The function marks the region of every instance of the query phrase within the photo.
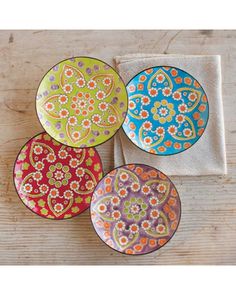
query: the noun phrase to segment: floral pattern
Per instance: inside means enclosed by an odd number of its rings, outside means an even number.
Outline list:
[[[97,152],[94,148],[82,149],[65,146],[52,139],[47,133],[41,133],[27,142],[20,152],[16,160],[14,170],[14,177],[15,185],[18,195],[26,206],[34,212],[41,216],[51,219],[66,219],[77,215],[81,213],[89,207],[92,194],[95,186],[102,177],[102,164],[99,156]]]
[[[123,129],[132,142],[142,149],[150,153],[161,155],[172,155],[183,151],[195,144],[202,135],[205,130],[208,121],[209,109],[207,97],[203,89],[196,79],[184,71],[173,67],[153,67],[142,72],[137,75],[128,83],[127,88],[129,100],[127,115],[123,124]]]
[[[61,143],[67,145],[74,147],[91,147],[103,143],[113,136],[121,126],[127,113],[128,101],[125,85],[113,68],[101,61],[93,58],[83,57],[76,57],[61,62],[52,68],[43,78],[38,89],[36,100],[36,108],[39,119],[43,127],[48,134]]]
[[[94,192],[91,203],[91,218],[95,229],[100,238],[108,245],[112,248],[120,252],[128,254],[145,254],[158,249],[169,241],[177,229],[180,218],[180,201],[178,193],[173,183],[161,172],[147,165],[129,164],[115,169],[106,175],[98,184]]]

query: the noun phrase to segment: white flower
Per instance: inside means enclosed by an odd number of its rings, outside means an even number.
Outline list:
[[[162,184],[159,184],[157,187],[157,191],[161,193],[167,192],[166,191],[166,185]]]
[[[125,228],[125,223],[122,221],[118,221],[115,226],[117,227],[115,228],[119,231],[123,231]]]
[[[70,184],[70,189],[74,191],[78,190],[80,186],[80,185],[78,181],[72,181]]]
[[[150,103],[150,98],[148,96],[144,96],[141,98],[142,104],[143,105],[149,105]]]
[[[99,90],[96,94],[96,98],[99,100],[100,100],[104,99],[106,95],[104,91]]]
[[[57,188],[52,188],[49,193],[49,195],[51,198],[55,198],[59,196],[59,192]]]
[[[38,145],[36,145],[33,150],[35,151],[33,152],[37,155],[38,155],[42,154],[43,150],[42,146]]]
[[[95,185],[93,181],[92,180],[88,180],[85,184],[85,187],[89,190],[93,189]]]
[[[150,212],[150,217],[153,219],[158,219],[158,218],[160,215],[159,211],[155,209],[152,209]]]
[[[192,130],[189,128],[185,128],[183,131],[184,136],[189,137],[192,135]]]
[[[153,196],[149,199],[150,206],[151,205],[152,206],[156,206],[159,202],[158,198]]]
[[[120,200],[117,196],[113,196],[111,199],[111,202],[113,206],[118,206],[120,204]]]
[[[47,185],[43,184],[41,185],[40,185],[39,189],[41,193],[45,194],[46,193],[48,192],[49,188]]]
[[[103,203],[98,206],[98,211],[101,213],[105,213],[107,210],[107,206]]]
[[[83,78],[79,78],[76,80],[76,84],[79,88],[83,88],[85,85],[85,80]]]
[[[120,211],[116,210],[114,211],[113,211],[111,215],[112,215],[113,219],[118,220],[120,219],[121,215]]]
[[[173,99],[178,101],[179,100],[183,97],[182,96],[181,92],[177,91],[175,91],[172,95]]]
[[[60,180],[64,178],[64,173],[61,171],[56,171],[54,174],[54,176],[56,180]]]
[[[136,103],[134,101],[130,101],[129,104],[129,109],[132,110],[136,108]]]
[[[108,122],[112,124],[114,124],[117,120],[116,116],[112,115],[108,116]]]
[[[168,113],[168,112],[167,108],[161,107],[159,110],[160,115],[162,116],[166,116]]]
[[[81,124],[82,124],[83,127],[87,129],[90,128],[91,124],[91,121],[88,119],[84,119]]]
[[[58,153],[58,157],[62,159],[63,159],[67,158],[68,154],[66,150],[64,149],[60,150]]]
[[[166,87],[162,90],[162,94],[167,97],[171,95],[172,91],[171,88],[167,87]]]
[[[179,105],[178,108],[179,112],[184,113],[186,113],[188,110],[188,108],[186,104],[183,103]]]
[[[165,129],[162,127],[157,127],[155,132],[157,132],[155,133],[159,136],[164,136],[165,134]]]
[[[34,166],[36,170],[39,170],[40,171],[44,169],[44,163],[40,161],[36,162],[35,166]]]
[[[131,190],[134,192],[136,192],[140,190],[140,186],[139,182],[133,182],[131,185]]]
[[[177,128],[175,125],[170,125],[168,128],[168,133],[172,135],[175,135],[176,134],[178,129]]]
[[[71,199],[73,197],[74,193],[70,190],[66,190],[63,195],[65,199]]]
[[[46,156],[46,160],[50,163],[51,163],[55,162],[56,158],[55,154],[51,153],[50,153]]]
[[[105,111],[108,109],[108,104],[105,102],[101,102],[100,104],[99,102],[98,108],[102,111],[104,112]]]
[[[103,79],[103,83],[105,86],[109,86],[111,84],[112,80],[109,78],[107,77]]]
[[[82,100],[79,100],[78,104],[79,108],[84,109],[86,107],[87,103],[84,99],[80,99]]]
[[[48,111],[53,111],[55,108],[54,104],[50,102],[49,102],[45,104],[45,109]]]
[[[165,230],[165,226],[161,224],[160,224],[156,226],[156,231],[159,233],[163,233]]]
[[[149,94],[152,98],[153,97],[157,96],[158,92],[158,90],[154,88],[150,88],[149,90]]]
[[[131,232],[131,233],[135,234],[139,232],[139,226],[136,224],[131,224],[129,228]]]
[[[136,214],[139,213],[140,209],[140,208],[137,204],[133,204],[132,206],[131,204],[130,211],[132,214]]]
[[[188,99],[193,102],[197,99],[197,94],[193,92],[188,95]]]
[[[128,241],[128,238],[126,236],[122,236],[119,238],[119,242],[122,246],[127,245]]]
[[[76,170],[76,175],[79,177],[83,177],[85,173],[85,172],[84,168],[80,167],[79,166]]]
[[[73,88],[71,84],[65,84],[63,87],[64,92],[67,93],[67,94],[72,92]]]
[[[75,139],[75,140],[80,138],[80,136],[81,136],[79,131],[74,131],[72,134],[73,139]]]
[[[77,123],[77,118],[75,116],[71,116],[70,118],[69,116],[68,123],[70,126],[75,126]]]
[[[123,198],[127,196],[128,194],[128,193],[127,189],[123,188],[121,188],[120,190],[119,188],[118,195]]]
[[[151,188],[147,185],[146,185],[142,186],[142,187],[141,191],[146,195],[147,195],[151,192]]]
[[[61,109],[59,112],[60,119],[61,118],[67,118],[69,114],[69,111],[66,109]]]
[[[151,145],[153,141],[153,139],[151,137],[147,136],[146,138],[145,136],[143,140],[146,145]]]
[[[54,206],[54,209],[57,213],[63,211],[64,208],[62,204],[58,203],[57,202]]]
[[[71,158],[69,162],[69,164],[72,168],[76,168],[79,164],[79,163],[78,159],[74,158]]]
[[[181,114],[178,114],[175,119],[176,119],[176,122],[180,124],[182,124],[185,120],[185,116]]]
[[[69,68],[70,69],[66,69],[65,71],[65,75],[69,78],[73,75],[73,70]]]
[[[151,130],[153,125],[152,124],[150,121],[145,121],[142,125],[143,129],[148,131]]]
[[[100,115],[98,114],[94,114],[92,117],[92,122],[96,124],[99,124],[100,123],[102,119]]]
[[[59,103],[62,104],[66,104],[68,101],[68,97],[65,95],[60,95],[58,99]]]
[[[139,115],[140,115],[141,118],[144,119],[148,117],[149,116],[149,112],[145,110],[141,110]]]
[[[124,172],[122,172],[119,177],[121,181],[127,181],[129,177],[128,173]]]
[[[163,83],[163,82],[165,78],[163,74],[158,74],[156,77],[156,82],[159,83]]]
[[[41,180],[43,177],[41,172],[37,171],[38,172],[33,173],[33,179],[37,181]]]
[[[150,221],[146,220],[145,220],[141,223],[141,227],[145,230],[146,230],[150,229],[151,225]]]
[[[87,87],[92,90],[96,88],[97,86],[97,82],[96,84],[95,80],[91,80],[87,83]]]
[[[26,183],[23,187],[22,189],[24,193],[30,193],[33,189],[32,185],[28,183]]]

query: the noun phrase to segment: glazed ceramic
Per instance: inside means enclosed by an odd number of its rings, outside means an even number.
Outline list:
[[[39,86],[37,94],[36,103],[37,114],[42,125],[46,132],[55,139],[63,144],[75,147],[90,147],[98,145],[106,141],[112,137],[121,126],[126,115],[128,100],[125,85],[113,68],[98,59],[86,57],[76,57],[61,62],[48,71],[48,72],[43,78]]]
[[[91,217],[93,225],[99,237],[110,247],[120,252],[128,254],[145,254],[157,250],[168,242],[174,234],[179,224],[181,207],[178,193],[174,185],[166,175],[159,171],[149,166],[141,164],[131,164],[117,168],[106,175],[98,184],[94,192],[91,203]]]
[[[77,215],[81,213],[89,207],[92,194],[95,186],[102,176],[102,164],[99,156],[97,152],[94,148],[82,149],[65,146],[52,139],[47,133],[41,133],[27,142],[18,155],[15,163],[14,172],[14,180],[16,189],[20,198],[27,207],[40,216],[52,219],[66,219]]]
[[[209,109],[207,97],[203,89],[196,79],[186,72],[178,68],[158,66],[146,70],[141,72],[137,75],[128,83],[127,88],[129,100],[129,104],[127,116],[123,125],[123,129],[131,141],[143,150],[153,154],[162,155],[170,155],[179,153],[184,151],[196,143],[202,135],[207,125],[209,113]]]

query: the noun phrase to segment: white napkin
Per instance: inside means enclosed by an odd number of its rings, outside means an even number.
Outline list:
[[[149,154],[141,150],[130,141],[122,129],[115,135],[114,158],[115,166],[120,166],[129,163],[142,163],[150,165],[162,171],[168,175],[221,175],[227,173],[225,144],[224,125],[221,80],[221,61],[220,56],[215,55],[209,56],[185,55],[166,55],[144,54],[130,54],[132,55],[119,56],[114,58],[118,70],[125,83],[128,83],[131,78],[144,69],[155,66],[162,65],[178,67],[184,70],[197,79],[204,89],[207,95],[209,104],[209,120],[205,131],[201,138],[189,149],[179,154],[164,157],[156,155]]]

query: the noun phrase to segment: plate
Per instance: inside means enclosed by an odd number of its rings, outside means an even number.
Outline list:
[[[41,133],[28,141],[21,150],[17,157],[14,168],[14,181],[17,192],[20,198],[27,207],[35,213],[43,217],[51,219],[65,219],[70,218],[79,214],[89,207],[92,194],[96,184],[102,177],[102,165],[98,152],[93,148],[83,149],[77,148],[73,148],[60,144],[45,133]]]
[[[208,121],[209,113],[209,108],[206,93],[197,80],[188,73],[175,67],[157,66],[143,71],[138,74],[128,83],[127,87],[129,102],[128,112],[123,127],[124,130],[129,139],[137,146],[143,150],[150,153],[164,156],[176,154],[185,151],[197,142],[204,132]]]
[[[47,133],[55,139],[63,144],[75,147],[92,147],[103,143],[112,137],[121,126],[127,113],[128,101],[126,88],[121,78],[111,66],[97,59],[88,57],[76,57],[62,61],[49,70],[42,80],[37,91],[36,102],[36,108],[39,120]]]
[[[91,202],[90,212],[93,225],[99,237],[109,246],[113,249],[126,254],[136,255],[149,253],[159,249],[169,241],[177,229],[179,223],[181,211],[180,199],[177,191],[174,185],[167,176],[158,170],[149,166],[141,164],[129,164],[115,169],[110,172],[100,181],[95,189]]]

